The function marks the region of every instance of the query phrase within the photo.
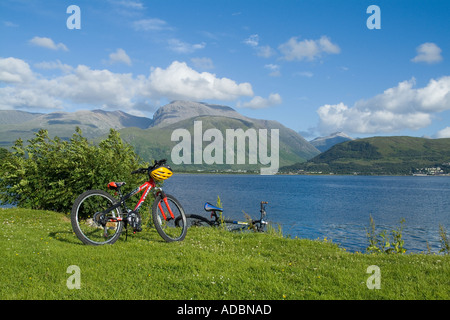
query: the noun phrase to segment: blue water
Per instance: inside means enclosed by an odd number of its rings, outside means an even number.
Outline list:
[[[186,212],[207,215],[203,210],[204,201],[215,202],[220,195],[226,217],[244,219],[243,211],[255,218],[259,216],[259,203],[263,200],[269,202],[267,209],[269,221],[280,224],[285,236],[313,239],[325,237],[350,251],[364,251],[368,245],[366,230],[370,225],[369,215],[373,217],[378,231],[385,230],[389,232],[393,229],[400,227],[400,219],[405,218],[403,237],[407,252],[427,252],[427,242],[433,252],[439,252],[439,223],[450,231],[450,177],[444,177],[328,176],[282,176],[238,175],[206,175],[176,174],[165,183],[165,190],[178,198],[182,204]]]

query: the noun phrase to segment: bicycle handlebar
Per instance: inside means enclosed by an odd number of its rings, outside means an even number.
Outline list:
[[[160,165],[162,165],[166,163],[167,161],[167,159],[164,159],[160,160],[154,160],[154,164],[150,166],[147,168],[141,168],[131,172],[131,174],[141,174],[149,172],[156,167]]]

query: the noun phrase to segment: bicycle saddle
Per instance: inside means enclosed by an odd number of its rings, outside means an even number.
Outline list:
[[[107,187],[108,187],[108,189],[112,190],[116,190],[120,188],[121,187],[127,183],[123,182],[110,182]]]
[[[214,211],[218,211],[223,212],[223,209],[213,205],[208,202],[206,202],[204,206],[205,211],[209,211],[207,212]]]

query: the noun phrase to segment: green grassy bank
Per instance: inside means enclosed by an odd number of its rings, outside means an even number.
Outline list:
[[[251,299],[428,299],[450,299],[450,256],[417,254],[364,254],[347,252],[333,244],[322,241],[283,238],[277,235],[265,234],[237,234],[210,228],[190,229],[185,241],[177,243],[165,243],[152,228],[125,239],[125,235],[112,246],[93,247],[83,245],[73,234],[68,216],[55,212],[18,209],[0,209],[0,299]],[[66,282],[73,273],[67,273],[68,266],[78,266],[80,271],[80,289],[69,289]],[[380,289],[368,289],[367,282],[372,275],[367,272],[367,267],[376,265],[380,272]]]

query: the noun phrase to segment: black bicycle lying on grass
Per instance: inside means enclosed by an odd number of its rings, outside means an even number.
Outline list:
[[[265,227],[269,223],[265,220],[266,214],[265,206],[269,203],[265,201],[261,201],[260,216],[259,220],[254,220],[248,217],[247,221],[241,221],[226,219],[223,218],[223,209],[208,202],[206,202],[204,206],[204,210],[211,213],[211,220],[203,216],[198,215],[194,214],[186,214],[186,223],[188,227],[196,226],[194,227],[203,226],[219,227],[221,226],[230,231],[239,231],[252,230],[257,232],[261,232],[265,231]],[[176,218],[175,225],[182,224],[181,218]]]

